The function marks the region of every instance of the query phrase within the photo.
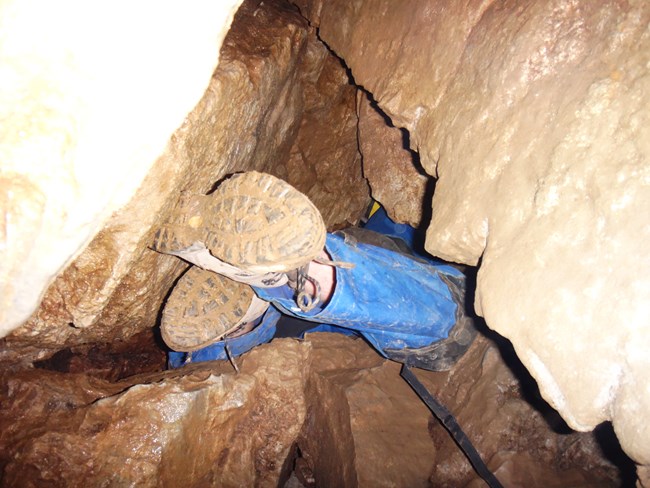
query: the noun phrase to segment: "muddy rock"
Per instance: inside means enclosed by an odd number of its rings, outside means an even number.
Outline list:
[[[171,486],[183,483],[229,486],[274,486],[279,478],[291,448],[305,418],[304,396],[294,394],[300,392],[304,381],[303,366],[310,348],[294,342],[275,349],[261,348],[247,357],[239,374],[232,374],[232,367],[226,364],[228,374],[219,374],[219,368],[199,367],[186,374],[165,373],[148,377],[147,381],[135,385],[102,383],[90,392],[78,375],[59,376],[46,387],[31,382],[32,399],[41,409],[32,406],[31,425],[24,424],[20,437],[14,432],[11,459],[4,458],[5,466],[3,480],[9,486],[42,486],[46,481],[54,486],[103,486],[107,485]],[[8,397],[14,408],[18,409],[23,396],[9,385]],[[55,402],[60,387],[69,390],[64,406]],[[2,424],[8,424],[5,410]],[[41,412],[44,401],[48,412]],[[3,428],[3,436],[8,440],[8,433]]]
[[[113,382],[94,376],[96,370],[80,373],[34,370],[0,375],[0,391],[5,399],[0,407],[0,475],[7,486],[41,486],[47,482],[54,486],[105,486],[106,482],[143,486],[202,485],[235,486],[279,486],[292,476],[306,486],[462,486],[479,480],[450,437],[399,375],[400,365],[384,360],[363,341],[336,334],[308,334],[305,340],[278,339],[236,359],[237,373],[229,362],[197,363],[172,371],[141,374]],[[452,411],[489,466],[506,483],[527,486],[560,486],[568,480],[575,486],[616,486],[619,479],[616,468],[604,458],[592,433],[560,432],[548,406],[534,409],[525,397],[533,395],[504,363],[495,344],[481,337],[451,373],[416,372],[419,378]]]
[[[410,130],[412,148],[418,150],[423,168],[437,179],[426,246],[432,254],[449,260],[480,265],[475,306],[489,326],[511,340],[518,355],[539,383],[542,394],[574,429],[588,430],[610,419],[626,451],[641,463],[650,464],[649,425],[639,421],[650,413],[650,397],[646,376],[649,364],[650,332],[646,319],[650,297],[650,259],[643,250],[650,235],[645,216],[650,200],[650,184],[648,180],[650,81],[647,71],[650,49],[650,5],[646,2],[616,2],[578,3],[567,0],[547,0],[529,3],[480,1],[464,2],[419,0],[404,8],[392,1],[312,1],[295,2],[319,29],[321,37],[345,61],[357,83],[365,87],[396,126]]]
[[[318,207],[329,230],[347,227],[356,224],[366,211],[370,201],[368,184],[362,175],[361,158],[358,143],[358,119],[355,108],[357,89],[350,82],[348,75],[339,60],[329,52],[322,43],[313,42],[308,45],[304,60],[305,71],[302,76],[304,110],[299,132],[286,163],[286,175],[284,179],[307,195]]]
[[[423,220],[423,215],[429,217],[425,209],[429,204],[424,197],[428,189],[432,189],[433,179],[424,174],[423,169],[419,168],[419,155],[407,146],[407,133],[393,126],[391,121],[365,93],[359,92],[357,99],[359,146],[363,156],[363,171],[370,185],[373,198],[381,203],[392,220],[399,223],[406,223],[416,228],[427,224]]]
[[[365,210],[369,199],[367,185],[361,176],[360,157],[356,143],[355,89],[351,87],[342,67],[317,39],[314,31],[293,7],[279,1],[260,2],[248,1],[238,12],[221,50],[219,64],[202,99],[177,129],[129,202],[111,217],[86,248],[56,279],[48,289],[40,307],[22,327],[0,342],[0,360],[26,362],[43,359],[61,349],[83,343],[126,340],[135,333],[154,326],[167,293],[185,266],[181,260],[149,250],[155,230],[174,210],[181,191],[207,194],[229,173],[248,170],[266,171],[285,178],[310,195],[325,217],[329,226],[338,227],[357,222]],[[305,140],[319,136],[323,142],[319,150],[305,147]],[[293,157],[302,153],[299,164]]]
[[[74,346],[59,350],[52,356],[41,361],[34,362],[34,367],[41,369],[66,373],[84,373],[93,377],[115,382],[134,375],[164,370],[167,359],[167,353],[161,346],[161,339],[156,331],[149,329],[136,334],[124,341],[114,341],[107,343],[97,343]]]
[[[418,377],[453,414],[480,454],[486,465],[505,486],[620,486],[623,480],[629,484],[634,478],[634,463],[622,453],[612,430],[586,434],[572,431],[557,413],[541,397],[535,382],[518,359],[508,341],[495,337],[495,341],[480,336],[470,350],[449,374],[424,374],[417,372]],[[478,479],[471,465],[445,430],[431,423],[430,430],[440,461],[433,470],[431,480],[438,486],[475,486]],[[608,446],[612,447],[610,461],[604,453]],[[620,462],[620,467],[615,467],[614,462]]]
[[[396,364],[385,361],[360,340],[352,340],[338,334],[309,334],[307,339],[312,345],[312,369],[305,389],[309,405],[307,419],[297,443],[301,454],[295,465],[317,482],[315,486],[428,486],[428,478],[435,459],[435,450],[428,433],[429,411],[414,396],[410,389],[397,374],[399,370]]]

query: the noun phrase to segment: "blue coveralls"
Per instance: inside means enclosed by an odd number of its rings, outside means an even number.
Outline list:
[[[293,291],[287,285],[276,288],[254,288],[257,296],[272,303],[255,329],[239,337],[223,340],[191,354],[191,362],[227,359],[226,345],[231,356],[237,356],[260,344],[270,341],[275,333],[277,323],[283,313],[322,325],[309,331],[329,331],[361,335],[383,355],[389,357],[391,350],[422,348],[446,338],[457,319],[458,304],[450,290],[447,278],[463,281],[465,276],[454,267],[429,259],[424,262],[401,253],[367,244],[347,241],[342,235],[328,234],[325,247],[333,261],[341,261],[354,264],[352,269],[336,267],[336,285],[332,296],[328,303],[309,312],[302,312],[295,303]],[[189,360],[188,353],[170,352],[169,363],[171,367],[179,367]],[[406,227],[393,225],[388,233],[399,236]]]

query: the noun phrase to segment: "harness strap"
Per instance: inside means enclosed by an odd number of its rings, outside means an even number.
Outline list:
[[[449,410],[436,400],[421,382],[417,378],[409,367],[405,364],[403,364],[400,374],[446,429],[463,452],[479,476],[488,484],[490,488],[503,488],[500,482],[484,463],[479,454],[454,417]]]

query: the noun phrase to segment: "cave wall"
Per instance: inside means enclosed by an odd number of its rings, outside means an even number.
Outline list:
[[[426,172],[438,178],[427,240],[428,251],[445,259],[481,265],[475,306],[491,327],[510,339],[546,397],[574,429],[586,430],[610,418],[625,448],[638,462],[650,464],[649,427],[640,421],[650,412],[650,394],[643,373],[648,370],[650,337],[647,325],[650,260],[646,255],[648,192],[649,6],[642,1],[583,3],[562,0],[531,2],[417,0],[407,9],[393,1],[294,1],[306,18],[279,2],[248,2],[237,16],[242,23],[224,42],[217,71],[218,49],[238,3],[196,4],[178,11],[144,3],[140,12],[119,3],[102,13],[71,1],[46,11],[27,0],[2,2],[0,49],[4,59],[1,81],[3,132],[1,141],[2,269],[2,336],[0,358],[5,364],[28,363],[70,345],[125,339],[154,325],[164,297],[184,265],[147,249],[155,226],[171,214],[182,189],[206,194],[227,173],[257,168],[283,177],[313,198],[332,229],[356,222],[368,202],[368,188],[361,174],[359,146],[369,162],[363,168],[375,194],[399,220],[418,224],[427,178],[410,165],[399,128],[405,128]],[[349,86],[347,71],[317,39],[317,33],[346,63],[355,82],[364,87],[394,127],[381,126],[366,97]],[[403,184],[392,189],[385,175],[395,170]],[[372,138],[387,142],[383,165]],[[41,306],[29,318],[47,287]],[[161,11],[152,22],[149,11]],[[77,13],[71,26],[68,11]]]
[[[28,370],[15,373],[0,371],[0,481],[3,486],[197,486],[283,486],[293,472],[303,486],[421,487],[434,486],[482,486],[480,478],[440,424],[399,375],[400,365],[382,358],[362,341],[338,334],[308,334],[304,340],[278,339],[236,359],[237,371],[227,361],[191,364],[179,370],[142,374],[112,381],[87,373]],[[459,421],[487,464],[505,486],[550,487],[621,486],[622,479],[615,465],[603,458],[593,434],[554,432],[544,416],[549,413],[532,406],[520,384],[501,358],[496,343],[480,337],[452,373],[415,372],[421,381],[458,416]]]
[[[406,223],[416,228],[420,228],[428,222],[429,214],[426,210],[429,205],[425,199],[431,197],[434,180],[423,172],[419,166],[417,154],[412,152],[406,142],[406,134],[394,126],[367,93],[359,91],[357,98],[358,128],[359,147],[363,157],[363,170],[371,188],[372,197],[379,201],[393,220],[400,223]]]
[[[431,254],[457,262],[480,265],[475,305],[490,327],[509,338],[540,386],[543,395],[576,430],[587,430],[610,418],[627,452],[642,464],[650,463],[650,426],[641,420],[650,414],[650,393],[646,373],[650,365],[650,330],[647,319],[650,308],[650,258],[644,250],[650,234],[646,213],[650,205],[650,76],[650,3],[641,1],[574,2],[569,0],[464,2],[420,0],[404,5],[386,0],[316,1],[294,1],[319,30],[320,37],[347,63],[356,82],[369,91],[396,126],[410,130],[412,148],[418,150],[424,170],[437,177],[426,247]]]
[[[265,171],[286,179],[308,195],[320,209],[329,228],[333,229],[356,223],[369,205],[368,185],[362,177],[357,140],[356,89],[350,85],[344,67],[317,39],[314,31],[292,6],[277,2],[246,2],[238,12],[221,49],[219,66],[213,73],[206,91],[196,106],[185,118],[177,117],[179,125],[128,203],[114,213],[80,255],[57,276],[46,292],[41,305],[25,323],[0,343],[0,360],[16,363],[42,358],[63,347],[84,343],[123,340],[156,324],[164,298],[185,266],[179,259],[158,254],[148,249],[156,229],[172,212],[182,191],[206,194],[226,175],[245,170]],[[8,270],[3,282],[8,286],[21,278],[29,266]],[[20,227],[14,231],[23,240],[8,243],[16,246],[27,241],[29,228]],[[32,294],[45,284],[36,274],[26,277],[33,285]],[[214,42],[212,56],[207,59],[211,68],[216,63],[218,51]],[[31,196],[19,196],[15,205],[26,205]],[[52,189],[51,201],[56,201],[62,189]],[[43,251],[32,245],[31,254],[36,255]],[[148,116],[154,119],[159,115],[153,109]],[[182,84],[175,89],[186,90]]]
[[[46,286],[88,244],[115,212],[129,201],[183,119],[203,95],[218,60],[218,50],[241,0],[214,2],[193,1],[180,10],[176,5],[145,1],[134,5],[123,0],[100,6],[76,0],[46,4],[30,0],[3,0],[0,5],[0,118],[3,127],[0,133],[0,208],[3,216],[0,228],[0,247],[4,256],[0,265],[0,336],[4,336],[24,322],[39,304]]]

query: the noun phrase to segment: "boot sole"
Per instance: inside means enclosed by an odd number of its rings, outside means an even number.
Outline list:
[[[299,268],[317,256],[324,247],[326,235],[326,228],[320,213],[313,203],[303,194],[284,181],[267,174],[255,172],[249,172],[235,175],[220,185],[213,195],[212,214],[219,217],[215,220],[206,244],[214,255],[235,266],[255,273],[284,272]]]
[[[179,252],[189,247],[195,242],[205,242],[209,232],[208,228],[210,215],[210,197],[202,195],[183,193],[180,198],[171,220],[159,228],[155,234],[152,248],[157,251],[163,253]]]
[[[163,340],[173,350],[185,352],[195,351],[216,342],[238,327],[252,301],[254,292],[250,286],[236,282],[206,270],[193,266],[180,278],[168,299],[162,314],[161,329]]]
[[[155,235],[153,248],[160,252],[177,252],[188,247],[197,241],[202,241],[214,256],[232,265],[253,273],[286,272],[300,267],[314,259],[325,246],[326,230],[321,214],[309,198],[282,180],[264,173],[247,172],[234,175],[222,183],[211,196],[185,195],[181,200],[176,212],[177,217],[160,228]]]

